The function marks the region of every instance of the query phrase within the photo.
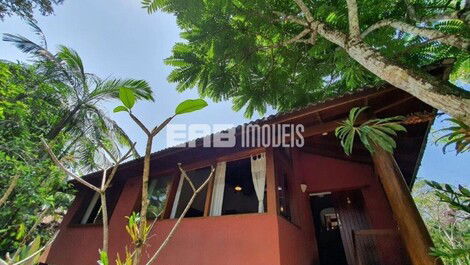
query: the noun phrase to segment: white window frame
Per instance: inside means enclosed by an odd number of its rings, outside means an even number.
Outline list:
[[[177,190],[173,204],[172,210],[171,213],[170,218],[175,218],[176,212],[177,210],[180,197],[183,184],[184,180],[184,178],[180,173],[180,178]]]

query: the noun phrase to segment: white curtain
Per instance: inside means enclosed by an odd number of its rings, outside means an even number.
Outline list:
[[[253,182],[256,193],[258,200],[258,212],[263,214],[264,210],[264,197],[266,178],[266,161],[265,152],[257,155],[251,156],[251,170]]]
[[[220,216],[222,213],[222,209],[224,194],[225,183],[226,167],[226,162],[218,162],[217,165],[216,169],[212,195],[211,204],[211,210],[210,215],[213,216]]]

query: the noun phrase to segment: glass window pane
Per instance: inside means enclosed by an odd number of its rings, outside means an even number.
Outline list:
[[[258,199],[254,188],[251,170],[251,162],[249,158],[235,161],[227,162],[225,181],[224,195],[222,209],[222,215],[250,213],[258,213]]]
[[[207,185],[196,197],[194,201],[188,211],[185,217],[198,217],[204,215],[204,209],[207,191]],[[193,194],[193,192],[188,182],[184,180],[181,190],[176,211],[175,218],[178,218],[182,213],[184,209],[187,205],[190,199]],[[209,176],[211,170],[210,166],[205,168],[203,168],[187,172],[188,176],[194,184],[196,188],[200,187]]]
[[[172,176],[160,176],[151,180],[149,186],[149,205],[147,215],[148,218],[154,218],[161,215],[165,207],[169,190],[171,186]]]

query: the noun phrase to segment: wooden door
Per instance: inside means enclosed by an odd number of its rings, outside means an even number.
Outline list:
[[[353,265],[359,265],[355,259],[355,252],[353,238],[353,231],[356,230],[369,229],[369,224],[368,219],[365,213],[363,196],[360,190],[352,190],[350,191],[345,191],[333,193],[333,202],[338,215],[339,215],[341,236],[348,264]],[[361,240],[356,243],[358,253],[362,255],[362,257],[366,256],[362,263],[363,264],[374,264],[375,256],[375,248],[372,241],[367,241]]]

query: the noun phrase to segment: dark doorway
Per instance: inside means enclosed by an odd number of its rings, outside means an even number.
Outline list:
[[[331,194],[318,194],[310,197],[311,208],[313,216],[316,236],[319,254],[320,264],[323,265],[347,265],[347,262],[340,231],[340,222],[334,204],[335,201]]]

